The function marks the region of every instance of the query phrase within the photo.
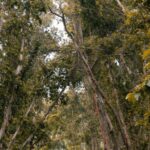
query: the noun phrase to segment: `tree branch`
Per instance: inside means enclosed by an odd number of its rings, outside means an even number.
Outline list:
[[[55,12],[49,7],[50,12],[54,15],[55,15],[60,18],[62,18],[62,16]]]
[[[120,0],[116,0],[116,1],[118,5],[121,9],[124,14],[126,13],[126,9],[122,3],[121,4]]]
[[[43,117],[41,121],[41,123],[45,121],[45,120],[52,110],[58,103],[62,95],[66,88],[65,86],[59,94],[57,100],[52,103],[53,104],[49,106],[48,110]],[[32,133],[31,133],[22,145],[20,149],[22,150],[32,139],[33,138],[35,133],[36,133],[39,128],[38,128]]]
[[[64,28],[68,36],[73,40],[73,36],[69,31],[67,28],[67,23],[66,22],[65,15],[60,5],[60,8],[62,15],[59,15],[59,14],[55,12],[49,7],[50,12],[54,15],[62,19],[62,22],[64,26]]]
[[[20,75],[21,71],[22,71],[23,67],[22,63],[24,59],[23,55],[24,49],[25,41],[26,40],[22,39],[20,52],[19,57],[20,64],[17,66],[15,73],[16,76]]]
[[[15,132],[12,137],[8,145],[8,149],[10,149],[19,132],[21,127],[23,123],[23,120],[25,119],[23,119],[20,124],[21,125],[17,125],[19,126],[17,127]],[[24,118],[26,118],[31,110],[31,109],[33,106],[35,102],[35,101],[34,99],[28,108],[24,116]]]

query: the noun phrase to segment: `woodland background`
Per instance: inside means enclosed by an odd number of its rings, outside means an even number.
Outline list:
[[[17,150],[88,150],[150,150],[150,0],[46,0],[0,0],[0,87],[0,149]],[[53,19],[63,24],[65,33],[58,34],[57,28],[52,27]],[[68,37],[61,41],[64,36]]]

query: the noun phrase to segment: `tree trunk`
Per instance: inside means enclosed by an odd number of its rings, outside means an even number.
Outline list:
[[[4,118],[3,122],[1,126],[0,133],[0,141],[1,141],[5,133],[6,127],[8,126],[10,117],[11,115],[11,110],[13,98],[13,95],[7,107],[5,108],[4,113]]]
[[[80,57],[83,62],[84,66],[84,68],[91,82],[91,85],[96,94],[97,98],[98,106],[99,104],[99,109],[100,121],[103,127],[103,128],[105,135],[106,139],[105,137],[106,145],[108,150],[113,149],[117,150],[118,148],[119,150],[117,142],[115,135],[115,132],[112,124],[108,114],[106,110],[106,108],[105,104],[106,98],[103,93],[96,80],[88,63],[86,54],[84,52],[82,49],[83,42],[83,38],[81,26],[81,21],[79,17],[79,16],[76,15],[74,18],[74,22],[75,40],[73,41],[77,52],[79,53]]]
[[[126,123],[125,125],[123,114],[120,107],[118,93],[116,87],[115,89],[115,84],[116,80],[115,82],[115,77],[114,77],[112,72],[111,69],[109,61],[107,65],[107,66],[109,74],[110,82],[112,83],[113,87],[114,94],[116,101],[117,111],[113,110],[114,112],[115,118],[116,116],[117,121],[116,121],[119,127],[122,137],[122,139],[125,145],[127,150],[131,149],[131,141],[127,130]]]
[[[8,107],[7,105],[4,111],[4,118],[0,131],[0,141],[1,141],[5,133],[5,131],[9,123],[10,117],[11,119],[11,112],[12,104],[14,100],[14,89],[13,87],[12,96],[11,94],[11,99],[9,100]],[[22,54],[24,50],[24,42],[25,42],[23,38],[22,41],[21,46],[20,53],[19,57],[20,63],[17,67],[15,71],[15,73],[16,77],[20,75],[18,74],[20,74],[22,70],[22,66],[21,64],[23,60],[23,54]]]

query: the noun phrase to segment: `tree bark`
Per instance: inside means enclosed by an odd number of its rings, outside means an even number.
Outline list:
[[[93,73],[88,63],[87,57],[83,50],[82,51],[83,39],[81,24],[81,21],[78,15],[77,14],[74,18],[74,27],[75,35],[74,39],[76,39],[73,41],[77,52],[79,53],[80,57],[83,62],[84,66],[84,68],[88,76],[91,81],[91,85],[96,94],[97,98],[97,100],[99,108],[100,121],[103,127],[103,128],[106,138],[105,140],[106,142],[105,146],[106,145],[108,150],[113,149],[117,150],[118,148],[119,150],[118,145],[115,135],[115,132],[110,118],[109,117],[108,112],[107,114],[105,103],[106,105],[106,98],[103,93],[100,87],[99,86],[98,82],[97,82]]]
[[[123,114],[120,107],[118,93],[116,88],[115,87],[114,83],[116,82],[112,72],[111,69],[109,61],[107,65],[107,66],[109,74],[110,82],[112,83],[113,87],[114,94],[116,101],[117,111],[113,110],[114,112],[113,114],[115,115],[117,122],[118,125],[122,136],[122,139],[125,145],[127,150],[133,149],[131,147],[131,142],[128,131],[127,132],[127,128],[124,120]]]
[[[5,107],[4,114],[4,118],[3,122],[1,126],[0,133],[0,141],[1,141],[5,133],[5,131],[9,123],[9,120],[11,115],[11,111],[12,103],[14,98],[12,94],[11,100],[9,102],[8,106]]]
[[[107,150],[113,149],[115,150],[119,150],[120,148],[118,144],[117,139],[115,135],[115,133],[112,122],[106,109],[106,105],[109,106],[109,107],[115,115],[116,116],[116,114],[113,108],[109,103],[106,97],[103,93],[102,90],[97,82],[93,73],[88,62],[87,56],[86,55],[82,48],[83,44],[83,37],[81,25],[81,21],[79,15],[75,14],[73,18],[73,22],[74,30],[75,35],[70,34],[70,33],[67,28],[66,23],[62,9],[61,10],[62,14],[63,14],[62,16],[57,14],[52,11],[50,12],[55,15],[56,15],[61,18],[64,25],[65,30],[68,35],[72,40],[74,44],[76,51],[78,52],[81,59],[84,65],[84,69],[91,82],[91,86],[96,94],[97,98],[97,102],[99,107],[99,113],[101,125],[102,126],[101,129],[103,129],[103,138],[106,137],[104,140],[107,147],[104,148]],[[118,0],[117,1],[118,5],[121,7],[123,12],[125,13],[125,9],[121,2]],[[116,120],[119,125],[119,121],[117,116],[116,119]]]
[[[11,98],[9,101],[8,106],[7,105],[4,111],[4,116],[2,125],[0,131],[0,142],[4,136],[5,132],[6,129],[9,124],[9,121],[11,117],[11,112],[12,104],[14,101],[15,100],[14,95],[14,89],[13,87]],[[16,77],[20,75],[18,74],[20,74],[22,70],[22,66],[21,64],[23,60],[23,54],[22,54],[24,50],[24,42],[25,42],[23,38],[22,41],[21,46],[20,53],[19,57],[20,63],[17,67],[15,71],[15,73]]]

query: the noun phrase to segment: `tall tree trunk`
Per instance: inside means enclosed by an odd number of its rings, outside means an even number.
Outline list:
[[[81,25],[81,21],[79,16],[77,14],[74,18],[74,28],[75,34],[74,41],[73,41],[77,52],[79,53],[80,57],[83,62],[84,66],[84,68],[91,82],[91,85],[96,94],[97,98],[97,100],[99,108],[100,121],[103,127],[104,132],[106,136],[106,145],[108,150],[111,149],[115,149],[115,150],[119,149],[118,146],[117,141],[115,136],[115,132],[110,118],[109,117],[108,113],[107,113],[105,104],[106,98],[103,93],[101,88],[99,86],[98,82],[97,82],[93,73],[88,63],[86,54],[84,52],[82,48],[83,44],[83,38]]]
[[[84,69],[86,73],[90,80],[91,86],[96,94],[97,98],[97,102],[99,107],[99,112],[100,120],[103,130],[103,134],[105,135],[106,139],[105,138],[106,143],[104,144],[108,147],[104,149],[110,150],[111,149],[117,150],[120,149],[120,148],[118,144],[117,139],[115,135],[115,131],[112,124],[111,120],[108,113],[106,109],[106,105],[109,106],[113,113],[115,114],[115,112],[111,105],[109,103],[106,97],[103,93],[91,69],[86,55],[82,48],[83,44],[83,37],[80,18],[78,14],[74,14],[73,17],[73,21],[74,31],[75,35],[74,36],[68,31],[66,23],[64,14],[62,9],[60,6],[61,13],[62,11],[62,16],[54,12],[50,9],[50,12],[55,15],[61,18],[64,25],[65,30],[68,35],[72,40],[74,44],[76,51],[78,52],[81,59],[84,65]],[[123,8],[122,9],[124,12],[124,8],[123,6],[119,0],[117,0],[118,5]],[[116,120],[118,124],[118,120],[116,116]]]
[[[90,97],[93,101],[95,115],[98,117],[99,125],[100,136],[102,137],[104,145],[105,148],[108,149],[108,141],[106,140],[108,140],[103,128],[103,126],[99,117],[100,115],[99,109],[99,105],[97,100],[97,96],[95,92],[94,92],[92,96],[91,95],[90,93],[89,95]],[[87,91],[89,94],[89,91],[87,87],[90,87],[89,83],[90,81],[88,83],[89,78],[85,78],[84,83]]]
[[[7,105],[4,111],[4,115],[3,122],[1,126],[0,133],[0,142],[4,136],[5,132],[6,129],[9,124],[9,121],[11,117],[11,112],[12,104],[14,101],[15,100],[14,95],[14,88],[13,88],[11,97],[9,101],[8,106]],[[18,76],[19,76],[22,70],[23,55],[22,52],[23,54],[24,48],[24,43],[25,45],[24,41],[25,42],[23,38],[22,40],[20,52],[19,59],[20,63],[17,67],[15,71],[16,78]]]
[[[113,110],[116,118],[117,119],[117,123],[119,126],[120,131],[122,136],[122,139],[126,147],[126,149],[131,149],[131,142],[128,131],[127,132],[127,128],[124,120],[123,114],[121,110],[119,102],[119,98],[117,90],[115,86],[115,81],[116,83],[115,76],[114,78],[113,74],[111,70],[110,63],[109,61],[107,65],[109,77],[110,79],[111,84],[112,82],[114,94],[116,102],[117,110],[118,111]]]

